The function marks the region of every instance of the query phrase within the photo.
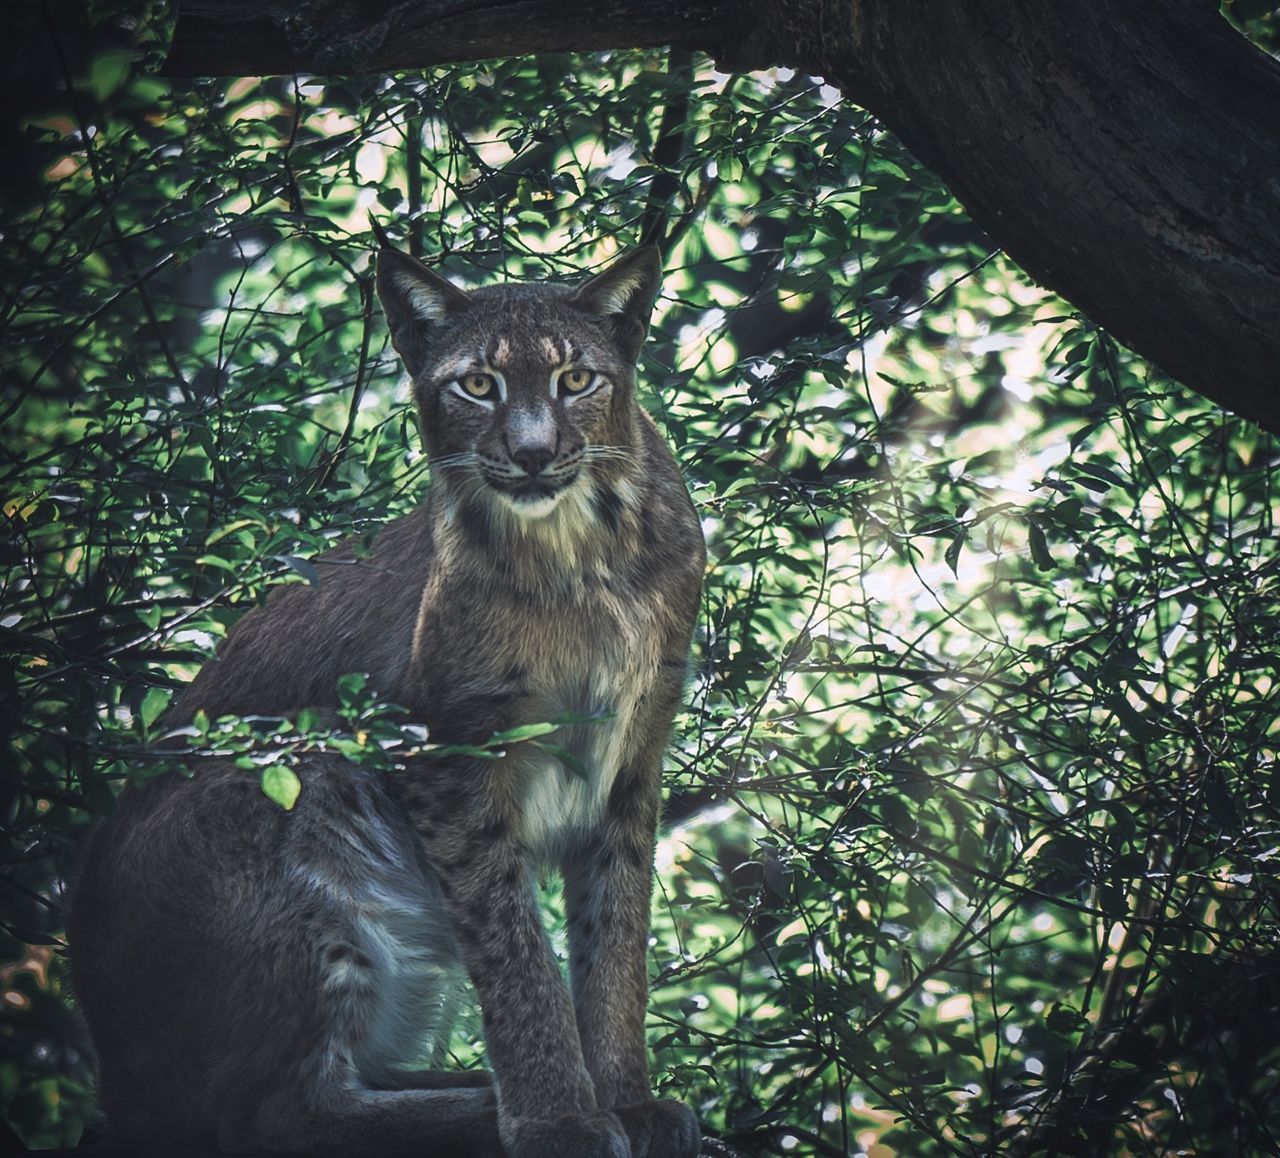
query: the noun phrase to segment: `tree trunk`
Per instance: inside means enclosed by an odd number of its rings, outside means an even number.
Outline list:
[[[190,0],[182,6],[166,70],[172,75],[382,71],[512,54],[668,44],[709,51],[728,68],[792,65],[826,78],[883,121],[947,181],[972,215],[1026,270],[1181,382],[1274,432],[1280,432],[1280,66],[1233,31],[1209,0],[1029,2],[1019,0],[755,0],[427,0],[411,5],[382,0],[282,0],[263,6],[239,0]]]

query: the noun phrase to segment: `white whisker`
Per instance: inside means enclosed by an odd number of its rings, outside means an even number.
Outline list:
[[[438,458],[429,459],[429,467],[433,469],[446,469],[461,466],[474,466],[478,461],[478,455],[472,451],[442,456]]]

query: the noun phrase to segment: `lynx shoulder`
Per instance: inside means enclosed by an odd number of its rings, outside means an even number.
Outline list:
[[[637,250],[578,287],[501,284],[466,293],[406,255],[383,248],[377,282],[395,346],[409,373],[433,476],[424,507],[382,531],[367,558],[342,549],[317,559],[318,587],[285,589],[245,618],[173,709],[179,724],[196,711],[281,714],[333,705],[338,676],[358,669],[441,742],[467,746],[523,724],[563,721],[547,743],[514,743],[499,758],[427,757],[397,776],[377,776],[328,754],[297,765],[304,790],[294,811],[281,811],[240,771],[217,763],[128,792],[88,847],[70,923],[76,986],[100,1056],[100,1102],[123,1141],[164,1144],[212,1136],[224,1150],[349,1154],[507,1154],[517,1158],[678,1158],[698,1152],[697,1124],[684,1105],[650,1096],[644,1028],[649,897],[661,764],[698,606],[704,555],[699,524],[671,454],[635,398],[634,371],[661,273],[655,251]],[[452,1074],[434,1068],[464,976],[478,995],[492,1074]],[[546,865],[564,874],[571,980],[566,986],[541,921],[531,880]]]

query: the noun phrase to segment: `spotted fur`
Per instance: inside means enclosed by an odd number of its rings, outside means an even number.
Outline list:
[[[290,813],[277,808],[240,770],[217,764],[128,793],[89,846],[70,924],[77,987],[100,1054],[102,1107],[122,1141],[166,1145],[212,1136],[224,1149],[353,1155],[506,1154],[519,1158],[690,1158],[698,1150],[698,1128],[686,1107],[650,1097],[644,1031],[649,894],[661,761],[697,607],[704,554],[698,523],[672,458],[635,398],[634,367],[659,281],[656,254],[641,249],[578,288],[509,284],[466,293],[403,254],[382,251],[377,283],[395,345],[409,372],[434,477],[425,506],[383,531],[366,559],[343,547],[318,559],[319,585],[285,588],[245,619],[177,703],[170,722],[184,724],[196,711],[283,714],[333,706],[337,676],[358,669],[442,743],[474,744],[520,724],[567,719],[552,737],[512,745],[500,759],[431,758],[388,780],[326,755],[302,761],[303,795]],[[434,1070],[466,977],[479,998],[493,1078]],[[566,986],[540,918],[531,881],[548,866],[565,875],[572,986]]]

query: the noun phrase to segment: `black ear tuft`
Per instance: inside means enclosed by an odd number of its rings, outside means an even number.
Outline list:
[[[384,228],[370,210],[368,216],[370,225],[380,249],[391,249],[393,246],[389,236]]]
[[[632,363],[636,361],[647,332],[650,315],[661,283],[661,261],[656,247],[646,246],[628,253],[577,289],[570,299],[572,304],[604,322],[612,332],[626,358]]]
[[[377,258],[377,291],[387,317],[393,343],[411,376],[416,377],[425,364],[434,329],[471,306],[470,296],[413,258],[384,245]]]

